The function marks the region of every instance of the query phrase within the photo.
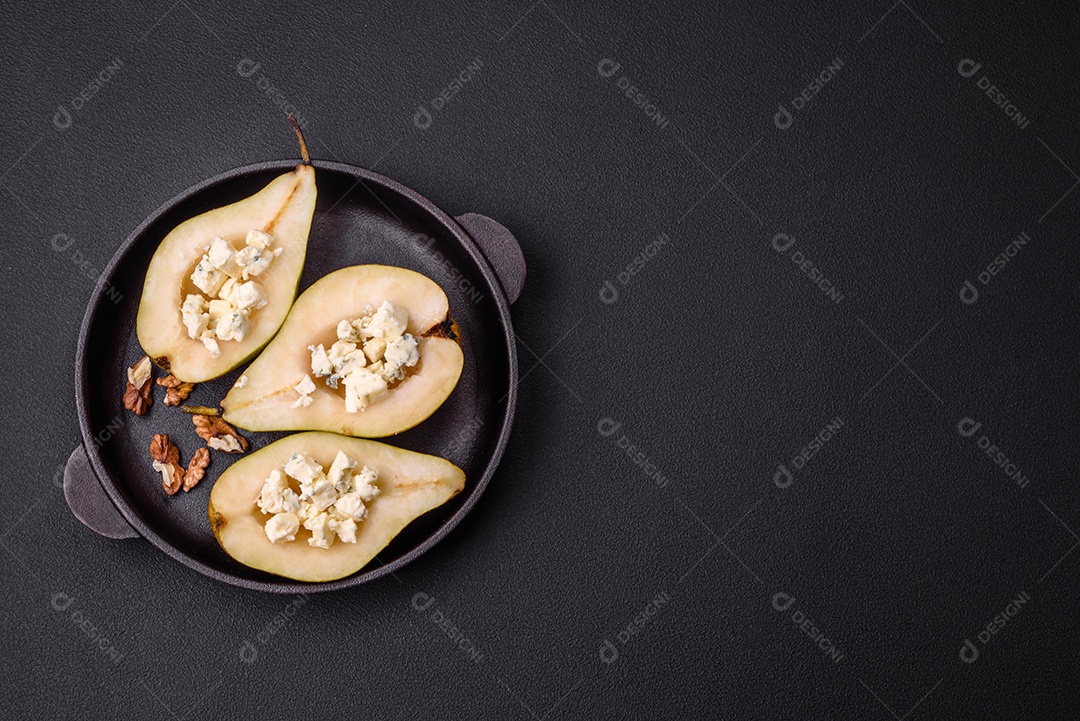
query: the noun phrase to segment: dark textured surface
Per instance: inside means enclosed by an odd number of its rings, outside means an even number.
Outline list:
[[[348,9],[254,3],[231,9],[192,0],[141,4],[1,8],[4,262],[5,483],[0,487],[0,594],[4,598],[1,705],[10,718],[430,717],[997,718],[1076,718],[1078,469],[1077,280],[1077,15],[1051,3],[933,6],[922,3],[675,5],[528,3],[454,7],[383,3]],[[84,529],[67,511],[57,471],[78,441],[72,384],[75,337],[95,277],[130,230],[178,190],[236,165],[293,154],[275,97],[306,117],[315,156],[375,167],[455,213],[482,212],[502,222],[522,241],[530,276],[513,312],[522,364],[522,399],[507,455],[473,514],[431,552],[393,577],[346,592],[296,599],[245,592],[199,576],[140,541],[108,541]],[[836,417],[842,426],[800,470],[792,460]],[[978,87],[984,76],[1028,119],[1021,128]],[[977,276],[1023,232],[1030,238],[985,285]],[[1021,488],[978,446],[986,437],[1028,480]],[[839,71],[799,110],[791,101],[839,57]],[[834,302],[791,259],[798,252],[843,295]],[[839,650],[835,661],[791,619],[805,615]],[[984,644],[978,634],[1021,595],[1031,598]],[[624,77],[659,110],[659,125],[618,88]],[[471,78],[446,103],[431,102],[462,73]],[[980,291],[975,304],[960,301],[965,279]],[[773,124],[780,105],[793,114],[787,129]],[[959,657],[967,639],[980,653],[972,664]],[[103,71],[99,92],[71,103]],[[967,417],[982,425],[966,438],[956,428]],[[982,64],[970,78],[957,71],[965,58]],[[796,242],[781,253],[772,244],[780,232]]]

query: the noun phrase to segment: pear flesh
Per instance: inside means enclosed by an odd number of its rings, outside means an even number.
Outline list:
[[[433,280],[408,269],[377,265],[362,265],[341,269],[322,278],[300,295],[277,336],[247,370],[221,403],[226,422],[251,431],[319,430],[373,439],[399,433],[423,421],[442,405],[459,380],[465,359],[450,316],[447,296]],[[320,379],[308,395],[310,403],[297,407],[297,385],[312,372],[312,358],[309,346],[321,344],[328,348],[338,339],[337,326],[341,320],[363,316],[367,307],[378,308],[385,300],[408,312],[407,332],[418,339],[419,362],[385,396],[358,412],[347,411],[344,386],[332,390]]]
[[[294,170],[279,176],[257,193],[229,205],[214,209],[184,221],[165,236],[151,260],[146,276],[137,318],[137,334],[144,351],[158,364],[184,382],[203,382],[224,374],[250,358],[272,338],[288,315],[304,264],[307,243],[316,201],[315,170],[309,165],[298,165]],[[201,293],[191,280],[192,273],[215,238],[220,237],[237,248],[244,248],[248,233],[253,230],[269,233],[282,253],[257,277],[266,297],[266,305],[250,315],[250,327],[240,340],[221,341],[219,345],[220,355],[215,358],[199,338],[191,339],[184,323],[181,308],[186,296]]]
[[[465,478],[463,471],[444,459],[401,449],[378,442],[346,437],[330,433],[310,432],[288,436],[236,461],[217,480],[211,493],[208,512],[214,535],[227,554],[244,565],[295,580],[314,582],[335,580],[352,574],[364,567],[399,533],[416,518],[448,501],[464,488]],[[379,493],[368,505],[367,517],[357,523],[355,543],[335,542],[325,549],[308,545],[309,532],[301,527],[293,542],[272,544],[265,531],[266,517],[255,503],[269,473],[283,466],[294,453],[306,453],[327,468],[340,450],[358,461],[358,467],[367,466],[377,472]]]

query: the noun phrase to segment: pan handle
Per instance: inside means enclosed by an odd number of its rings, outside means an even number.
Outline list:
[[[474,213],[467,213],[454,218],[474,240],[487,260],[494,270],[509,303],[514,303],[520,295],[524,284],[526,273],[526,265],[520,245],[508,229],[489,217]]]
[[[114,539],[134,538],[138,536],[135,530],[125,521],[104,491],[88,460],[84,446],[80,444],[71,454],[64,469],[63,488],[66,501],[71,511],[76,518],[91,530],[103,536]]]

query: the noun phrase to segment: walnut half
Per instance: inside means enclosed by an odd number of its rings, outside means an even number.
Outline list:
[[[192,418],[198,435],[206,441],[208,447],[228,453],[237,454],[244,453],[248,448],[248,441],[241,436],[227,423],[219,417],[203,415],[193,415]]]
[[[167,434],[155,434],[149,448],[154,470],[162,474],[162,487],[169,496],[173,495],[182,488],[185,471],[179,464],[179,451],[175,444],[171,442]]]
[[[152,391],[152,380],[153,374],[151,360],[145,355],[141,360],[127,369],[127,380],[123,400],[124,407],[140,416],[144,415],[149,409],[153,402]]]
[[[185,492],[189,491],[201,481],[210,462],[210,454],[208,448],[199,448],[194,453],[186,471],[183,476],[183,482],[182,487]]]
[[[194,388],[195,384],[182,381],[171,374],[157,380],[157,384],[167,389],[166,393],[166,397],[164,402],[166,406],[178,406],[182,401],[186,400]]]

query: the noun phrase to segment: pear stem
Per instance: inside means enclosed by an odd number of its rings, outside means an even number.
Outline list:
[[[301,154],[304,164],[310,165],[310,158],[306,142],[301,129],[293,113],[289,113],[287,118],[290,125],[293,129],[297,137],[300,146]]]

